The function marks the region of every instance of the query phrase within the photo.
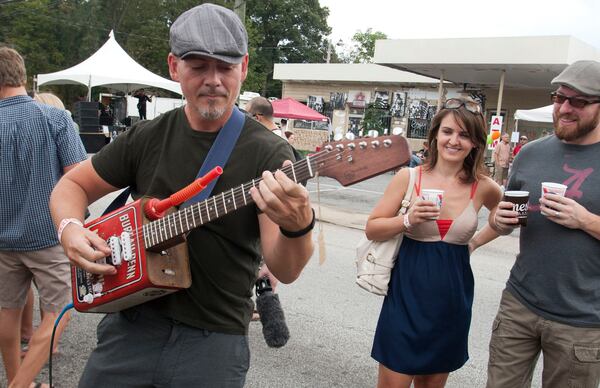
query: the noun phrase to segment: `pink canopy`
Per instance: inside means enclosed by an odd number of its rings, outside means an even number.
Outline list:
[[[273,117],[316,121],[328,121],[327,117],[314,110],[294,99],[290,97],[272,101],[272,104],[274,112]]]

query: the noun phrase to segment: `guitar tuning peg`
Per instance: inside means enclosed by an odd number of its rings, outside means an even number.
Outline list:
[[[390,147],[392,143],[393,142],[389,139],[385,139],[383,142],[384,147]]]
[[[347,145],[348,149],[353,150],[354,150],[356,146],[355,143],[348,143]]]
[[[374,148],[378,148],[380,145],[380,144],[379,140],[375,140],[371,142],[372,147]]]
[[[336,147],[337,150],[342,151],[344,149],[344,145],[342,144],[337,144]]]
[[[324,150],[331,151],[333,150],[333,147],[332,146],[328,144],[328,146],[327,144],[324,148],[326,149]]]
[[[362,140],[359,144],[359,146],[361,149],[365,149],[367,146],[367,142],[363,141]]]
[[[352,155],[348,155],[347,158],[347,162],[351,163],[353,160],[353,159]]]

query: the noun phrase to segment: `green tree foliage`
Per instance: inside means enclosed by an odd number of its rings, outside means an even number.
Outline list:
[[[376,130],[382,136],[386,126],[384,120],[388,114],[388,111],[379,106],[375,103],[371,103],[373,104],[369,104],[365,110],[365,115],[362,122],[363,129],[365,134],[370,130]]]
[[[164,77],[169,78],[166,59],[169,52],[169,29],[174,20],[184,11],[207,1],[189,0],[14,0],[0,2],[0,44],[11,46],[17,50],[25,57],[30,87],[33,75],[57,71],[76,65],[86,59],[105,43],[110,31],[114,30],[116,40],[132,58],[146,68]],[[281,84],[272,80],[274,63],[324,62],[326,51],[325,37],[331,32],[327,24],[328,9],[319,6],[318,0],[248,0],[246,8],[246,23],[249,35],[250,71],[244,89],[255,91],[268,96],[280,96]],[[50,88],[68,104],[86,91],[86,87],[56,86]],[[234,0],[208,1],[234,8]],[[166,91],[157,90],[158,94],[169,95]]]
[[[248,30],[250,43],[250,63],[249,76],[243,88],[258,92],[265,96],[281,96],[281,82],[273,80],[273,64],[278,63],[321,63],[325,62],[327,50],[327,42],[326,38],[330,33],[330,29],[327,24],[328,8],[320,6],[318,0],[248,0],[246,11],[246,25]]]
[[[375,47],[376,40],[387,39],[387,35],[378,31],[373,32],[371,28],[368,28],[365,32],[358,31],[354,34],[352,39],[353,43],[353,47],[350,52],[344,59],[345,62],[352,63],[372,63]]]

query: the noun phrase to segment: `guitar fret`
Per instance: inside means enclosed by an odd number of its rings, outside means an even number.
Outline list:
[[[188,212],[189,207],[186,207],[184,210],[185,217],[187,230],[191,230],[190,229],[188,218],[187,212]]]
[[[234,209],[235,210],[237,210],[237,205],[235,197],[233,187],[231,190],[231,196],[233,201]]]
[[[305,159],[307,166],[309,174],[309,177],[314,177],[313,172],[311,167],[310,156],[307,156]]]
[[[205,223],[202,220],[202,206],[201,208],[200,204],[199,202],[197,207],[198,209],[198,213],[200,216],[200,224],[201,224]],[[196,227],[196,222],[194,219],[194,227]]]
[[[247,205],[247,202],[245,192],[244,184],[241,185],[241,190],[243,195],[244,205]]]
[[[217,196],[213,197],[213,200],[215,212],[217,219],[219,216],[216,200],[216,197]]]
[[[209,222],[211,220],[210,215],[210,214],[208,206],[208,200],[206,200],[204,201],[205,205],[208,219]]]
[[[295,171],[294,166],[292,163],[291,168],[294,182],[298,183],[296,182],[298,182]]]
[[[150,232],[152,246],[156,244],[156,235],[155,226],[156,226],[154,222],[153,222],[149,224],[150,226]]]
[[[181,216],[177,217],[179,218],[179,223],[181,228],[181,232],[183,232],[184,229],[182,221]]]
[[[174,236],[172,235],[177,235],[176,224],[174,221],[174,217],[168,216],[165,222],[168,222],[169,228],[169,238],[171,238]],[[172,233],[171,228],[172,225],[175,229],[175,233]],[[173,218],[173,222],[171,222],[171,218]]]
[[[146,225],[142,226],[142,232],[144,236],[144,245],[147,246],[149,245],[148,237],[146,233],[146,226],[144,226]]]
[[[226,204],[224,192],[222,192],[222,199],[224,207],[224,211],[226,215],[228,213]]]
[[[171,225],[172,225],[170,220],[168,219],[172,217],[170,216],[166,216],[165,219],[165,224],[167,224],[167,227],[169,231],[169,239],[172,239],[173,237],[173,233],[171,231]]]
[[[163,237],[163,228],[161,225],[161,221],[162,223],[163,219],[159,219],[158,222],[157,227],[159,231],[159,236],[158,241],[159,243],[166,240],[167,239]]]

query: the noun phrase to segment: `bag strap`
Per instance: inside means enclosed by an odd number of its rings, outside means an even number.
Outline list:
[[[415,169],[413,168],[409,168],[409,182],[403,201],[402,200],[402,205],[399,211],[399,214],[404,214],[408,211],[407,210],[410,205],[412,194],[414,190],[415,176]]]

